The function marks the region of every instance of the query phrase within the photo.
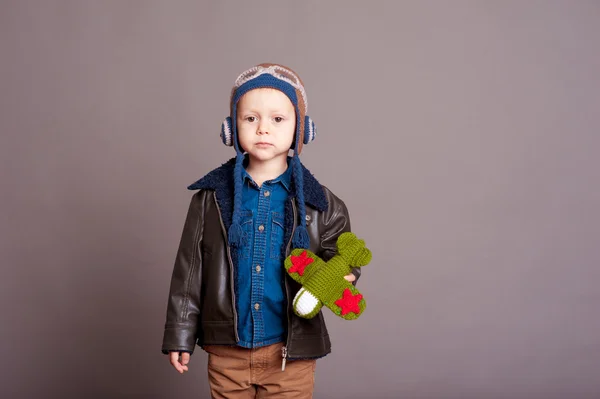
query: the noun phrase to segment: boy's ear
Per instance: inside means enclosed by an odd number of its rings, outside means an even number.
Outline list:
[[[224,121],[222,124],[221,130],[221,134],[220,135],[223,142],[226,146],[233,146],[232,122],[232,118],[228,116]]]

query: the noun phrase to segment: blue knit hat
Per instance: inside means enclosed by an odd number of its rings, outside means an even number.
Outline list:
[[[278,64],[260,64],[245,71],[236,80],[231,94],[230,107],[230,116],[226,118],[222,125],[221,136],[223,143],[236,149],[236,162],[234,172],[234,205],[232,221],[228,234],[229,244],[238,248],[245,238],[240,222],[240,215],[242,203],[242,189],[243,179],[242,174],[244,153],[239,143],[236,125],[238,100],[248,91],[259,88],[271,88],[279,90],[287,96],[295,107],[296,117],[296,127],[295,136],[292,146],[294,154],[291,160],[293,170],[293,180],[295,185],[299,206],[299,220],[292,241],[292,248],[309,248],[310,240],[304,223],[305,215],[302,168],[299,158],[303,145],[313,141],[316,135],[316,130],[313,122],[307,114],[307,100],[304,86],[298,75],[289,68]]]

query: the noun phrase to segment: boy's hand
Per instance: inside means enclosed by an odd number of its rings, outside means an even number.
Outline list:
[[[171,365],[180,373],[183,373],[188,370],[188,362],[189,364],[190,354],[186,352],[170,352],[169,355]],[[181,361],[178,359],[181,355]]]
[[[352,273],[349,274],[343,277],[347,280],[347,281],[352,282],[356,280],[356,276]]]

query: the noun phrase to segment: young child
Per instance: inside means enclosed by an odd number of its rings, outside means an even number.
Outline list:
[[[236,156],[187,188],[199,191],[192,196],[172,274],[162,350],[179,373],[188,372],[188,363],[196,344],[208,352],[208,374],[212,398],[293,397],[312,397],[316,359],[331,353],[330,340],[321,311],[311,319],[299,318],[292,310],[292,300],[302,286],[285,273],[284,260],[295,248],[307,248],[325,261],[336,255],[336,240],[342,233],[350,231],[350,221],[346,205],[328,189],[320,184],[302,164],[299,157],[303,147],[315,139],[315,127],[307,112],[307,98],[303,83],[295,72],[279,64],[260,64],[242,73],[237,79],[231,93],[230,115],[222,125],[221,137],[224,144],[235,147]],[[351,274],[343,277],[354,284],[360,275],[360,268],[353,268]]]

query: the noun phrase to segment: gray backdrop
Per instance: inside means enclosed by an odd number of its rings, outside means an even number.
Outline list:
[[[220,123],[227,114],[230,89],[239,72],[260,62],[279,62],[294,68],[306,83],[310,113],[318,128],[317,140],[305,148],[302,159],[312,172],[348,204],[354,231],[366,240],[375,254],[359,284],[369,306],[360,320],[346,321],[327,314],[334,352],[317,363],[316,398],[600,398],[600,250],[600,158],[600,1],[395,2],[303,1],[275,2],[163,1],[14,1],[0,3],[1,257],[1,398],[137,398],[208,397],[204,351],[194,353],[189,374],[178,375],[160,352],[170,275],[190,195],[186,186],[235,154],[219,142]]]

